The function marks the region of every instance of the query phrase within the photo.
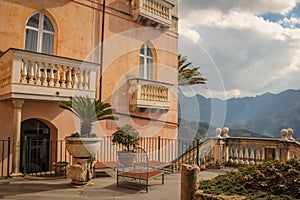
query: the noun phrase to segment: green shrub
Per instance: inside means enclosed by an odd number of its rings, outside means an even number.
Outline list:
[[[260,164],[254,165],[250,165],[239,168],[237,172],[230,171],[223,175],[220,175],[211,180],[200,181],[199,189],[203,190],[205,193],[216,194],[225,194],[232,195],[237,194],[246,196],[249,199],[276,199],[300,199],[300,161],[291,160],[286,162],[274,161],[267,161]]]

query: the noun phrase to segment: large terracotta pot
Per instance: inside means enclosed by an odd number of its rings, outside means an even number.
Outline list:
[[[74,157],[77,158],[90,158],[94,156],[100,148],[100,142],[101,138],[96,138],[98,137],[92,138],[72,137],[67,137],[65,138],[66,142],[66,148],[69,153]]]

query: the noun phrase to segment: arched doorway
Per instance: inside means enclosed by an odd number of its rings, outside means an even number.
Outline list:
[[[44,171],[49,171],[50,155],[49,148],[50,132],[50,128],[43,122],[37,119],[29,119],[21,122],[21,137],[20,168],[20,172],[25,173],[23,174]]]

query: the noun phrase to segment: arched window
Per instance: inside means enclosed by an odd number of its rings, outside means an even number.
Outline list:
[[[47,16],[40,12],[38,12],[29,18],[26,24],[26,29],[25,46],[25,50],[33,51],[38,52],[49,54],[53,54],[54,42],[54,28],[51,22]]]
[[[147,43],[145,43],[141,46],[140,51],[140,78],[144,79],[153,80],[153,54],[151,49]]]

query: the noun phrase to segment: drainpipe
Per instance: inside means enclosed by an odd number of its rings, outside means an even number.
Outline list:
[[[106,0],[103,0],[102,14],[102,18],[101,35],[101,45],[100,60],[100,64],[99,73],[100,77],[99,82],[100,80],[99,87],[99,101],[102,101],[102,77],[103,61],[103,57],[104,41],[104,33],[105,17],[105,8]]]

